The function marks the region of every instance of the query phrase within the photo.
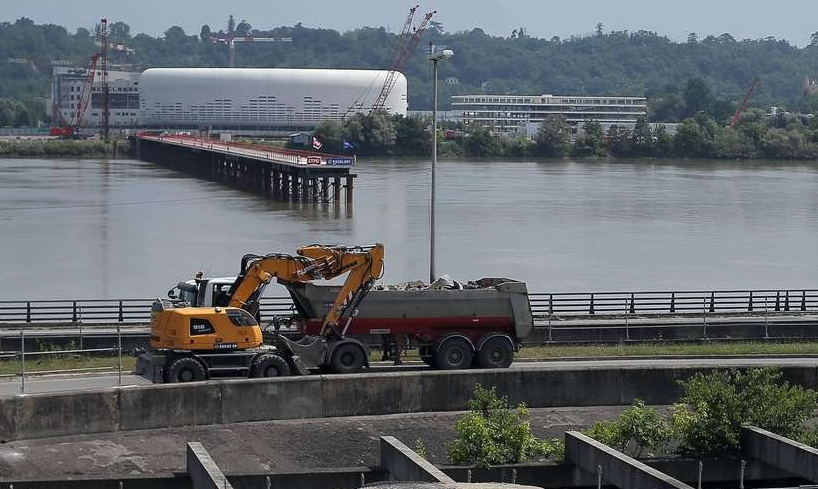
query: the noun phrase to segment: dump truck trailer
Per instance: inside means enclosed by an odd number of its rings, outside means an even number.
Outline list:
[[[474,282],[476,288],[457,289],[369,290],[355,311],[338,325],[342,335],[363,339],[374,336],[380,337],[384,346],[394,354],[405,348],[417,348],[423,361],[434,368],[445,369],[461,369],[476,366],[487,368],[504,368],[510,365],[523,340],[533,330],[533,320],[526,283],[508,279],[482,279]],[[314,284],[305,282],[292,283],[280,281],[289,290],[297,312],[294,323],[303,335],[314,335],[320,333],[322,321],[341,287]]]

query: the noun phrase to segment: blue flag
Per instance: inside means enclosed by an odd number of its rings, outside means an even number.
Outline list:
[[[354,149],[354,145],[351,143],[345,140],[343,142],[343,149],[346,150],[352,150]]]

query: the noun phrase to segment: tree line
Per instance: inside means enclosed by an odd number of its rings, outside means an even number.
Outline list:
[[[440,75],[451,82],[441,84],[441,103],[446,109],[450,95],[478,93],[617,95],[648,96],[656,121],[680,121],[678,109],[687,78],[702,78],[720,97],[716,100],[735,107],[756,75],[763,79],[751,102],[759,107],[774,105],[792,110],[802,102],[801,84],[804,76],[818,77],[818,35],[809,46],[800,48],[775,37],[738,40],[727,34],[701,37],[692,32],[685,42],[677,42],[651,31],[605,31],[600,23],[592,35],[583,36],[539,38],[529,35],[523,25],[506,36],[490,36],[478,27],[467,31],[447,32],[442,22],[432,22],[406,67],[410,110],[428,110],[431,105],[431,82],[424,48],[429,42],[454,49],[455,57],[440,65]],[[112,63],[131,63],[142,67],[215,67],[228,65],[228,47],[211,39],[228,33],[293,38],[291,43],[244,43],[236,47],[238,67],[301,67],[386,69],[393,57],[398,36],[384,27],[365,27],[345,32],[297,25],[259,28],[250,20],[229,20],[221,27],[202,26],[198,33],[189,33],[179,26],[171,26],[160,37],[131,32],[129,25],[121,20],[109,24],[111,42],[129,47],[134,52],[111,50]],[[71,34],[63,27],[50,24],[39,25],[24,17],[15,22],[0,22],[0,97],[20,101],[48,96],[52,60],[67,61],[79,66],[85,65],[98,48],[93,44],[96,27],[80,28]]]

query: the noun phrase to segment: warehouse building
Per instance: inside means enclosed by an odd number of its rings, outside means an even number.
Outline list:
[[[491,128],[493,132],[500,134],[516,134],[530,132],[530,128],[537,128],[548,116],[561,115],[566,118],[567,122],[575,126],[581,123],[592,120],[602,123],[606,127],[613,125],[633,125],[639,116],[647,116],[647,100],[642,97],[614,96],[560,96],[548,95],[530,96],[508,95],[452,95],[452,106],[462,111],[462,121],[468,125],[481,125]]]
[[[323,121],[331,120],[340,121],[343,117],[359,112],[368,113],[375,102],[388,71],[367,70],[314,69],[198,68],[155,68],[144,71],[140,82],[141,96],[140,109],[142,125],[146,127],[166,127],[219,130],[250,134],[264,132],[290,132],[310,130]],[[399,73],[394,87],[385,101],[383,108],[392,113],[406,115],[407,107],[407,86],[405,77]]]

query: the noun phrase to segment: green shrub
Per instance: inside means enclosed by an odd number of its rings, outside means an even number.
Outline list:
[[[673,407],[671,421],[675,436],[679,441],[678,452],[683,455],[716,456],[737,452],[740,447],[740,430],[742,424],[750,424],[786,437],[798,439],[805,435],[804,422],[812,416],[817,406],[816,392],[781,381],[782,374],[779,368],[770,368],[749,369],[746,373],[734,370],[728,372],[720,371],[705,375],[699,373],[687,381],[681,382],[684,394],[680,402]]]
[[[449,448],[449,457],[452,462],[458,464],[476,464],[479,468],[499,464],[524,462],[536,456],[556,460],[564,457],[564,447],[559,440],[542,440],[532,435],[529,419],[529,412],[524,404],[519,404],[516,409],[511,409],[506,397],[498,397],[495,388],[486,389],[477,383],[473,397],[469,402],[470,412],[457,421],[455,426],[456,438],[454,442]]]
[[[615,421],[597,421],[585,434],[599,442],[636,457],[652,455],[669,441],[671,434],[667,421],[653,408],[646,407],[642,400],[636,400],[632,405],[624,411]]]

